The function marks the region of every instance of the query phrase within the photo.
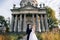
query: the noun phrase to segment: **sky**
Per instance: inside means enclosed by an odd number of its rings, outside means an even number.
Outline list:
[[[19,5],[21,0],[0,0],[0,15],[4,16],[7,20],[8,17],[12,18],[11,17],[12,12],[9,10],[13,8],[13,4],[16,4],[16,8],[17,7],[21,6]],[[54,10],[56,14],[55,15],[58,20],[59,18],[59,10],[60,4],[60,0],[37,0],[38,4],[45,3],[45,5],[50,7]]]

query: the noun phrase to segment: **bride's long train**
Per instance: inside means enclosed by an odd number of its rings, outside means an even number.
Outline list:
[[[32,28],[32,32],[30,34],[29,40],[38,40],[38,39],[33,29]]]

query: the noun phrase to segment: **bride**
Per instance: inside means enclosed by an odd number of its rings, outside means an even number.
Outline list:
[[[35,23],[32,27],[32,32],[30,34],[29,40],[38,40],[35,33]]]

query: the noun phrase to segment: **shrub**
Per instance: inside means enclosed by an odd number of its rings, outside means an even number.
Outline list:
[[[47,32],[43,33],[37,33],[37,36],[39,40],[60,40],[60,39],[59,36],[60,38],[60,33],[58,32],[52,33],[54,32]]]

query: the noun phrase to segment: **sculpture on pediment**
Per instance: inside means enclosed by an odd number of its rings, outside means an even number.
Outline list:
[[[34,7],[35,6],[38,4],[36,0],[22,0],[20,3],[21,8],[22,7],[26,5],[28,5],[28,3],[31,3],[32,6],[32,3]]]

